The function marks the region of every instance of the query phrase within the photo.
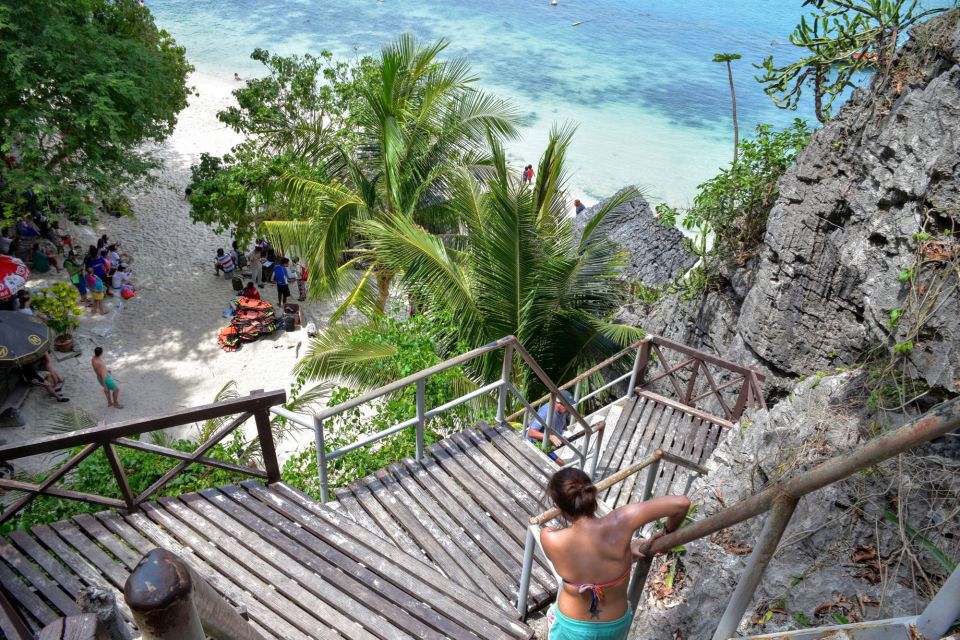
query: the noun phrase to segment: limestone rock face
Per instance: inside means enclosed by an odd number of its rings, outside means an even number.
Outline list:
[[[623,248],[629,255],[629,263],[624,274],[631,279],[638,280],[649,286],[658,286],[671,281],[694,265],[697,258],[681,247],[682,233],[677,229],[661,225],[646,200],[640,196],[626,202],[607,214],[595,232],[603,233]],[[605,200],[585,210],[574,219],[574,226],[579,232],[609,200]]]
[[[899,527],[882,516],[883,510],[895,511],[898,500],[904,519],[923,529],[947,555],[960,552],[960,544],[955,540],[957,525],[950,520],[960,482],[951,442],[932,444],[813,493],[801,499],[740,627],[741,635],[776,632],[811,625],[836,624],[835,613],[849,620],[871,620],[919,613],[927,600],[906,585],[913,583],[911,561],[903,549]],[[862,437],[863,417],[850,410],[847,396],[856,386],[853,373],[822,378],[812,377],[792,388],[790,395],[768,411],[755,411],[725,437],[706,464],[711,473],[695,481],[690,494],[698,520],[718,512],[759,491],[767,483],[804,471],[826,459],[856,447]],[[685,572],[679,591],[665,597],[649,584],[640,602],[631,637],[637,640],[673,640],[678,629],[682,638],[710,638],[743,571],[748,555],[762,528],[765,516],[760,516],[718,535],[688,544],[682,561]],[[925,565],[939,571],[938,581],[948,574],[917,544],[909,552],[921,555]],[[769,610],[773,612],[765,622],[758,624]],[[656,577],[659,566],[655,563],[651,575]]]
[[[757,368],[770,375],[765,388],[774,396],[785,393],[797,376],[857,362],[869,348],[911,343],[907,375],[955,392],[960,388],[960,173],[960,10],[956,9],[915,29],[895,60],[888,79],[856,91],[846,105],[811,141],[779,183],[780,195],[769,216],[765,237],[757,256],[747,264],[725,268],[726,286],[689,302],[674,295],[650,305],[637,304],[623,310],[619,320]],[[891,314],[901,314],[897,323],[891,322]]]
[[[934,235],[950,228],[960,229],[960,10],[917,28],[893,65],[890,80],[856,92],[842,110],[812,140],[780,183],[780,197],[771,212],[755,278],[741,306],[737,331],[760,359],[777,370],[797,374],[855,361],[866,348],[911,340],[915,345],[909,359],[916,376],[953,391],[960,391],[960,297],[955,273],[943,282],[943,264],[930,263],[916,272],[913,282],[901,280],[900,274],[914,267],[916,253],[931,250],[914,236],[924,228]],[[942,284],[936,307],[919,336],[910,336],[920,304],[910,305],[922,285],[932,288]],[[905,309],[896,330],[888,327],[893,309]]]

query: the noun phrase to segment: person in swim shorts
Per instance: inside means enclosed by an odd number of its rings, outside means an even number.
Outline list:
[[[633,618],[627,599],[627,590],[633,562],[643,556],[642,551],[655,537],[672,532],[681,526],[690,506],[690,500],[684,496],[662,496],[640,503],[627,504],[602,517],[597,516],[597,490],[587,474],[578,468],[568,467],[556,472],[548,483],[547,494],[570,526],[563,528],[544,527],[540,533],[543,550],[561,579],[557,599],[547,615],[549,640],[625,640]],[[665,526],[658,535],[646,540],[633,540],[634,533],[643,526],[661,518],[666,518]]]
[[[99,346],[95,348],[94,355],[91,361],[92,366],[103,389],[108,402],[108,407],[112,407],[118,409],[124,408],[119,402],[119,387],[111,372],[102,359],[103,348]]]

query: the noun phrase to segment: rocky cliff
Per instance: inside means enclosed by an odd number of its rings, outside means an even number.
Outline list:
[[[759,634],[848,621],[869,620],[920,613],[930,593],[950,572],[932,553],[931,546],[949,558],[960,557],[960,524],[955,519],[956,496],[960,490],[956,439],[942,439],[802,498],[740,626],[742,634]],[[769,411],[757,411],[727,436],[708,460],[709,475],[695,481],[690,494],[699,520],[752,495],[767,483],[808,468],[825,459],[853,448],[864,436],[865,419],[849,392],[858,387],[853,373],[821,378],[816,375],[797,385],[788,396]],[[654,565],[635,620],[631,637],[637,640],[665,640],[710,638],[737,583],[764,522],[762,516],[689,545],[680,559],[661,559]],[[916,532],[921,531],[929,546],[917,542]],[[672,572],[674,581],[668,587],[664,577]]]
[[[780,196],[770,214],[764,241],[757,257],[746,266],[729,269],[725,288],[690,303],[672,297],[648,308],[641,304],[625,311],[623,318],[651,331],[708,348],[732,359],[752,364],[772,373],[772,392],[785,392],[794,376],[854,362],[876,345],[907,354],[907,374],[949,391],[960,392],[960,261],[957,256],[960,224],[960,10],[954,10],[915,29],[887,74],[878,74],[869,88],[857,89],[842,110],[818,133],[780,182]]]
[[[678,229],[661,225],[646,200],[638,195],[610,212],[597,228],[597,232],[605,234],[624,249],[629,257],[629,264],[625,269],[625,276],[652,288],[669,282],[689,269],[695,264],[697,258],[680,246],[683,235]],[[585,210],[574,219],[574,226],[579,232],[609,200],[605,200]]]

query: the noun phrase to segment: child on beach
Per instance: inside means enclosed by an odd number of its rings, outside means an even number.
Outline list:
[[[93,303],[91,311],[94,314],[106,314],[107,312],[104,307],[103,303],[106,292],[106,287],[103,280],[97,275],[92,267],[87,267],[87,287],[90,293]]]
[[[111,372],[102,359],[103,348],[98,346],[94,351],[94,355],[91,361],[92,366],[99,382],[103,388],[108,403],[108,407],[112,407],[118,409],[124,408],[119,402],[119,387]]]

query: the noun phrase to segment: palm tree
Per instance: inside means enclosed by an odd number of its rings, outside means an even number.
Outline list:
[[[457,228],[447,204],[451,177],[463,167],[479,167],[489,163],[488,143],[515,136],[517,117],[510,104],[476,89],[468,64],[462,60],[439,60],[449,43],[442,41],[426,44],[407,34],[383,48],[375,63],[376,72],[367,76],[361,86],[356,115],[357,141],[353,148],[322,148],[311,150],[316,161],[324,164],[330,179],[324,182],[287,174],[277,187],[296,200],[307,202],[314,212],[307,220],[266,222],[268,233],[282,246],[303,256],[310,273],[310,293],[316,296],[343,289],[345,279],[353,289],[347,300],[356,303],[371,279],[378,287],[370,304],[383,311],[393,274],[371,254],[359,231],[360,223],[399,216],[437,231]],[[363,266],[363,278],[352,278],[357,266]]]
[[[731,61],[743,58],[740,54],[732,53],[716,53],[713,58],[713,62],[722,63],[726,64],[730,89],[732,105],[732,116],[734,132],[734,149],[733,164],[736,164],[738,157],[739,134],[735,88],[733,78]]]
[[[403,288],[416,296],[425,314],[448,319],[446,333],[437,337],[441,347],[450,352],[479,346],[509,334],[516,335],[555,382],[561,382],[638,337],[639,330],[609,321],[627,294],[627,284],[620,276],[625,259],[620,249],[595,230],[601,220],[637,193],[629,188],[607,203],[578,237],[564,213],[569,207],[565,189],[564,158],[574,129],[553,130],[533,188],[513,180],[500,144],[492,143],[492,173],[484,181],[468,170],[461,170],[450,180],[450,207],[463,226],[462,234],[441,237],[418,225],[410,216],[392,214],[365,221],[358,227],[383,268],[400,275]],[[321,333],[298,368],[307,378],[343,377],[355,382],[369,378],[378,382],[378,360],[396,354],[395,348],[373,340],[352,340],[353,330],[337,324]],[[489,381],[500,374],[497,354],[468,370],[475,379]],[[524,373],[517,381],[529,394],[540,390],[539,382]]]

